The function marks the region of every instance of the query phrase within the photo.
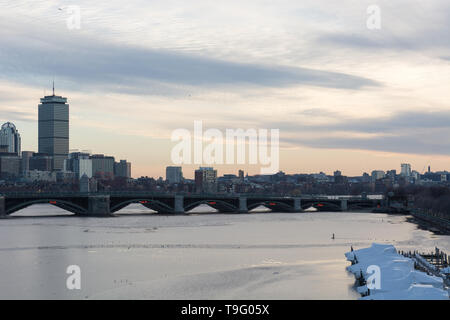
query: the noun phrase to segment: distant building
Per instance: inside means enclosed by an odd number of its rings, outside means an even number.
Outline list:
[[[82,192],[90,192],[89,177],[85,174],[83,174],[79,181],[79,191]]]
[[[46,171],[30,170],[32,171],[28,170],[23,172],[23,176],[22,179],[26,182],[56,182],[56,172]]]
[[[113,179],[114,177],[114,169],[115,161],[114,157],[110,156],[106,156],[102,154],[91,155],[90,158],[92,161],[92,175],[97,178],[102,179]]]
[[[74,172],[66,171],[56,171],[56,180],[59,183],[64,183],[62,184],[69,183],[73,183],[77,178]]]
[[[84,174],[90,179],[93,175],[93,166],[92,161],[88,153],[78,152],[74,152],[69,154],[68,158],[64,162],[64,171],[70,171],[75,173],[75,178],[80,179]]]
[[[170,184],[181,183],[183,179],[182,168],[183,167],[175,166],[169,166],[167,167],[166,168],[166,181]]]
[[[372,182],[376,182],[376,181],[384,178],[385,176],[385,172],[380,170],[374,170],[371,175],[372,177]]]
[[[217,192],[217,170],[215,170],[211,167],[201,167],[195,171],[195,182],[196,190],[197,192],[208,193],[213,193]]]
[[[79,183],[79,188],[80,192],[86,192],[84,193],[91,192],[97,192],[97,182],[95,178],[90,178],[86,175],[85,174],[80,178]]]
[[[10,122],[6,122],[6,123],[2,125],[0,132],[0,145],[3,152],[13,153],[20,157],[21,153],[21,137],[14,124]]]
[[[0,178],[3,179],[14,179],[18,177],[20,173],[21,160],[19,156],[18,157],[16,153],[0,153]]]
[[[38,107],[38,134],[39,138],[38,145],[39,153],[45,153],[52,157],[52,166],[53,170],[62,170],[64,165],[64,161],[67,157],[69,152],[69,106],[67,103],[67,98],[60,96],[55,96],[53,88],[53,96],[46,96],[40,99],[41,102]]]
[[[243,170],[239,170],[238,173],[239,179],[242,183],[244,180],[244,172]]]
[[[32,157],[29,158],[29,169],[30,171],[34,170],[43,171],[53,171],[53,157],[52,157],[47,154],[38,153],[34,153]]]
[[[22,155],[21,170],[22,172],[29,171],[30,169],[30,160],[32,156],[33,158],[34,152],[30,151],[22,151]]]
[[[367,183],[370,182],[371,178],[370,180],[370,175],[368,173],[364,172],[362,176],[362,181],[363,183]]]
[[[334,182],[337,184],[344,184],[348,183],[348,177],[346,176],[344,176],[340,174],[341,175],[338,175],[334,176]]]
[[[126,161],[127,160],[120,160],[119,162],[115,162],[114,165],[114,174],[116,177],[120,177],[131,178],[131,163]]]
[[[334,175],[333,173],[334,177],[335,177],[343,175],[341,174],[343,173],[339,170],[334,171]]]
[[[394,169],[392,170],[387,171],[386,175],[390,180],[392,183],[395,182],[397,174],[396,175],[396,170]]]
[[[412,172],[411,171],[411,165],[406,163],[402,163],[404,164],[401,164],[401,176],[406,177],[410,177]]]

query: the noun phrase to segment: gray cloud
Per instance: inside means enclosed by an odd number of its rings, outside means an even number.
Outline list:
[[[316,148],[343,149],[353,149],[370,150],[416,154],[433,154],[450,155],[450,111],[438,111],[436,112],[406,112],[398,113],[388,117],[358,119],[342,118],[336,123],[317,125],[303,124],[301,118],[296,121],[262,123],[261,127],[279,128],[284,142],[297,145],[301,145]],[[377,134],[377,136],[357,137],[338,137],[335,132],[350,132],[358,134]],[[320,133],[320,137],[303,137],[302,133]],[[295,138],[289,137],[298,132]],[[283,132],[291,135],[283,135]]]
[[[6,119],[8,120],[0,120],[1,124],[8,121],[12,121],[16,120],[21,121],[32,122],[36,121],[36,114],[32,114],[30,113],[17,111],[7,110],[2,110],[2,118]]]
[[[161,50],[116,45],[83,39],[71,42],[66,39],[54,39],[50,37],[45,40],[34,41],[16,40],[11,36],[0,40],[0,67],[1,77],[22,81],[34,81],[41,84],[42,78],[50,79],[54,76],[71,86],[85,89],[92,85],[100,88],[137,94],[150,93],[159,89],[169,95],[173,89],[167,86],[207,86],[250,85],[276,87],[303,85],[348,89],[359,89],[366,86],[376,86],[381,85],[375,81],[365,78],[342,73],[309,69],[300,67],[296,68],[270,65],[239,63]]]
[[[408,134],[407,135],[391,136],[385,136],[370,138],[340,138],[332,137],[307,139],[301,138],[289,138],[283,139],[283,141],[291,144],[300,145],[316,148],[337,149],[348,149],[369,150],[389,152],[413,154],[440,155],[450,155],[450,144],[448,141],[432,140],[434,139],[426,140],[421,139],[420,135]],[[435,138],[438,138],[439,134],[435,134]]]
[[[265,123],[261,126],[269,126],[276,127],[289,132],[302,131],[320,132],[327,131],[342,131],[368,133],[392,133],[400,130],[413,129],[425,129],[450,128],[450,111],[443,111],[427,112],[413,111],[397,113],[390,116],[374,118],[364,118],[358,119],[345,117],[336,113],[330,113],[338,122],[321,125],[314,125],[302,123],[302,119],[306,117],[319,117],[323,115],[329,115],[327,110],[319,109],[310,109],[299,113],[301,116],[297,122],[290,121]]]

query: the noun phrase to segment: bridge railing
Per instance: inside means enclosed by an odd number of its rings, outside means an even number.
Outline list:
[[[318,194],[289,195],[271,194],[234,193],[222,194],[224,193],[182,193],[164,192],[142,191],[111,191],[89,192],[35,192],[37,191],[30,192],[26,191],[12,192],[2,192],[0,195],[8,197],[78,197],[82,197],[104,195],[114,196],[121,197],[119,196],[144,197],[172,197],[176,195],[195,198],[210,198],[212,199],[245,197],[255,199],[265,199],[269,198],[276,199],[285,199],[300,198],[303,200],[371,200],[384,199],[383,195],[378,194],[365,196],[344,195],[334,196]]]

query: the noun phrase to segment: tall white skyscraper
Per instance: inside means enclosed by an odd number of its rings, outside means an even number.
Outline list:
[[[6,122],[6,123],[2,125],[0,132],[0,146],[3,146],[7,152],[16,154],[21,157],[21,137],[14,124],[10,122]]]
[[[67,158],[69,150],[69,106],[67,103],[67,98],[60,96],[55,96],[53,87],[53,96],[46,96],[40,99],[41,103],[38,107],[38,134],[39,138],[38,145],[39,153],[43,153],[47,154],[53,158],[53,170],[63,170],[64,160]]]

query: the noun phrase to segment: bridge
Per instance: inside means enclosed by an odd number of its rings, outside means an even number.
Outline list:
[[[297,197],[247,194],[228,195],[224,194],[176,194],[140,192],[70,193],[13,192],[0,194],[0,216],[4,217],[35,204],[50,204],[81,216],[110,216],[132,203],[138,203],[159,213],[168,214],[184,214],[204,203],[222,213],[246,213],[262,205],[274,212],[299,212],[312,207],[320,211],[346,211],[376,208],[382,205],[384,199],[369,199],[365,197],[334,197],[307,195]]]

